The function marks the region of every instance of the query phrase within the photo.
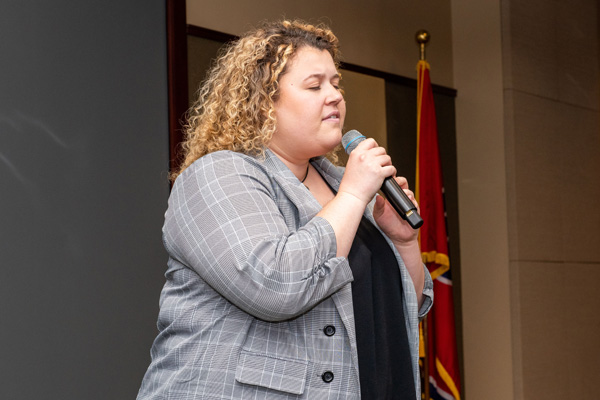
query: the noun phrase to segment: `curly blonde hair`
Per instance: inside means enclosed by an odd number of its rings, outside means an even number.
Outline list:
[[[183,159],[179,169],[172,174],[173,180],[186,168],[196,160],[206,154],[220,150],[230,150],[247,154],[262,155],[276,128],[274,105],[279,95],[279,80],[286,72],[288,64],[300,48],[307,46],[329,51],[337,68],[340,56],[338,40],[328,27],[322,24],[315,26],[298,20],[292,21],[283,21],[266,23],[223,48],[210,70],[198,93],[198,97],[188,112],[184,129],[185,138],[182,144]]]

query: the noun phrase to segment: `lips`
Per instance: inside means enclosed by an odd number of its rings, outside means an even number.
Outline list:
[[[340,114],[339,111],[334,111],[327,115],[323,120],[335,119],[339,119],[340,118]]]

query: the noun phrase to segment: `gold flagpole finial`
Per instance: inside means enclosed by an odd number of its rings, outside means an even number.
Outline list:
[[[430,35],[428,31],[424,30],[419,30],[416,34],[415,38],[417,43],[419,44],[420,50],[420,60],[426,60],[425,53],[425,47],[429,41],[430,39]]]

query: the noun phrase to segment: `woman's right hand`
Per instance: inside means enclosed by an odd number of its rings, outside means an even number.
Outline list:
[[[366,139],[357,146],[350,154],[343,177],[336,195],[317,215],[327,220],[335,232],[337,248],[336,253],[338,257],[347,257],[349,253],[358,227],[367,205],[381,188],[384,178],[394,175],[396,171],[391,163],[391,159],[387,154],[384,148],[379,146],[374,139]]]
[[[395,175],[396,171],[392,164],[391,159],[384,148],[378,145],[374,139],[368,138],[363,141],[350,153],[343,178],[340,184],[338,193],[345,193],[350,194],[359,199],[363,202],[365,206],[369,203],[380,189],[385,178],[391,176]]]

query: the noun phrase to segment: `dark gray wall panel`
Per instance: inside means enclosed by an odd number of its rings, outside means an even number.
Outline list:
[[[117,399],[134,398],[149,361],[149,348],[156,332],[158,298],[166,261],[160,233],[169,188],[167,179],[168,147],[165,4],[161,1],[116,1],[89,2],[26,0],[3,1],[0,17],[0,174],[0,262],[3,268],[0,280],[0,301],[2,356],[0,362],[0,399]]]

